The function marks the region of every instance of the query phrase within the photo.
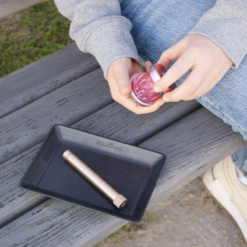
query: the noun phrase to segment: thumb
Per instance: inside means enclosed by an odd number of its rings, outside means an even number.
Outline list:
[[[119,89],[119,92],[123,95],[127,95],[129,94],[131,90],[131,86],[129,74],[128,69],[123,66],[120,71],[119,69],[115,76],[115,79]]]

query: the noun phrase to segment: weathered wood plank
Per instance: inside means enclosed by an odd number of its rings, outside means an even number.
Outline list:
[[[211,167],[223,159],[236,151],[245,145],[247,145],[247,141],[243,140],[242,136],[238,133],[233,131],[230,125],[226,124],[220,119],[204,108],[201,108],[189,116],[141,144],[140,147],[151,149],[166,154],[167,158],[166,164],[160,175],[152,201],[150,205],[155,205],[159,201],[159,196],[164,198],[176,191],[206,171]]]
[[[230,127],[205,109],[201,108],[195,112],[149,139],[139,146],[165,153],[167,157],[166,164],[162,172],[150,202],[149,207],[163,199],[175,190],[179,188],[203,172],[223,158],[243,146],[247,144],[238,133],[233,132]],[[58,200],[50,199],[21,217],[7,225],[0,230],[0,242],[5,246],[15,245],[42,246],[92,246],[118,228],[126,223],[126,221],[75,205],[64,202],[59,202]]]
[[[70,82],[93,70],[94,70],[100,67],[93,56],[79,51],[76,45],[74,44],[69,46],[43,58],[35,62],[4,77],[0,78],[0,118],[16,110],[41,97],[50,92],[55,90],[69,82]]]
[[[116,103],[111,104],[73,125],[72,127],[79,130],[83,130],[91,133],[111,138],[133,144],[139,143],[182,118],[201,107],[196,101],[187,101],[189,102],[167,103],[156,112],[151,114],[142,115],[138,116],[125,109],[120,105]],[[40,143],[17,156],[1,165],[0,170],[0,228],[14,219],[25,213],[46,198],[36,193],[30,192],[19,187],[19,182],[41,144]]]
[[[44,96],[22,108],[0,119],[0,163],[5,161],[42,141],[49,130],[54,124],[70,125],[91,114],[113,102],[107,82],[103,77],[102,71],[101,69],[97,69],[58,89]]]
[[[15,219],[27,212],[31,209],[48,199],[48,198],[32,192],[27,193],[19,187],[19,183],[25,171],[37,152],[41,144],[40,143],[1,165],[0,168],[0,184],[1,188],[0,193],[0,228]]]
[[[12,14],[18,12],[22,10],[38,3],[43,1],[45,0],[0,0],[0,18],[2,18]]]
[[[159,109],[155,112],[149,114],[139,115],[134,114],[117,103],[114,103],[106,107],[92,115],[76,123],[73,127],[80,130],[89,132],[94,134],[113,139],[125,142],[130,144],[137,145],[147,139],[164,129],[190,114],[200,108],[202,106],[196,101],[195,100],[191,101],[174,103],[166,103]]]

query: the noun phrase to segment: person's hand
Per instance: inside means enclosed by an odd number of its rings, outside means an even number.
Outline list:
[[[153,112],[157,110],[164,102],[162,98],[160,98],[152,105],[148,107],[143,107],[137,104],[130,98],[131,86],[130,78],[136,73],[144,72],[138,62],[133,59],[127,57],[123,57],[116,60],[111,64],[107,72],[107,78],[111,93],[113,99],[122,105],[126,108],[137,114],[143,114]]]
[[[218,45],[205,36],[197,35],[188,35],[170,48],[163,52],[158,62],[156,62],[167,68],[171,61],[177,60],[169,69],[161,79],[154,85],[154,91],[158,92],[162,91],[174,83],[190,69],[193,70],[187,77],[181,85],[171,92],[165,94],[163,98],[165,102],[173,102],[181,100],[189,100],[197,98],[205,94],[215,86],[230,68],[233,63],[232,61]]]

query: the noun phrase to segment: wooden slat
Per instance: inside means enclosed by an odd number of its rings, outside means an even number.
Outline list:
[[[201,108],[195,112],[144,142],[140,146],[166,154],[167,160],[156,187],[150,202],[149,207],[168,196],[169,194],[183,186],[191,180],[228,155],[247,144],[238,133],[233,132],[229,126],[205,109]],[[4,227],[0,231],[0,242],[5,246],[15,245],[36,246],[92,246],[118,228],[126,223],[126,221],[75,205],[57,200],[50,199]]]
[[[47,200],[47,197],[41,196],[37,193],[29,192],[25,191],[19,187],[19,183],[25,171],[41,145],[40,143],[13,158],[14,159],[9,160],[0,166],[0,187],[1,185],[0,194],[0,228],[10,222],[27,212],[31,209],[38,205]]]
[[[0,0],[0,19],[9,15],[20,11],[24,9],[34,5],[40,2],[44,1],[45,0]]]
[[[29,148],[35,145],[44,139],[50,128],[55,124],[70,125],[108,105],[113,102],[109,89],[108,83],[103,79],[102,69],[97,69],[58,89],[50,93],[20,109],[0,119],[0,164]]]
[[[77,129],[86,131],[95,134],[111,138],[133,144],[136,144],[141,142],[189,114],[201,107],[196,101],[187,101],[189,102],[167,103],[156,112],[151,114],[141,115],[136,115],[125,109],[120,105],[116,103],[113,103],[73,125],[72,127]],[[1,165],[0,170],[0,227],[8,223],[33,208],[47,198],[38,194],[20,188],[19,183],[24,173],[34,157],[41,144],[40,143]]]
[[[99,66],[95,59],[92,55],[83,53],[79,51],[76,45],[73,44],[69,46],[41,59],[10,74],[4,77],[0,78],[0,118],[20,108],[52,91],[53,91],[66,84],[99,67]]]

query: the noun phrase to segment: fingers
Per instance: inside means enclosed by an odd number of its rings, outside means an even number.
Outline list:
[[[162,65],[166,68],[168,67],[171,62],[178,59],[178,60],[166,73],[156,84],[155,82],[154,91],[159,92],[161,92],[168,88],[171,85],[189,70],[192,67],[194,60],[189,58],[191,58],[190,54],[186,52],[184,54],[183,52],[188,42],[186,36],[185,38],[181,40],[177,43],[162,53],[161,57],[160,58],[157,63]],[[152,65],[151,62],[146,62],[145,65],[147,71],[149,72],[148,68]]]
[[[146,61],[145,63],[145,67],[148,74],[149,72],[149,67],[151,67],[153,65],[150,61]]]
[[[208,76],[206,76],[200,84],[196,89],[196,90],[189,95],[188,95],[181,100],[185,100],[184,101],[195,99],[205,94],[214,86],[217,82],[217,81],[214,77],[213,81],[211,75]],[[215,84],[213,85],[212,84],[212,83]],[[211,85],[213,86],[212,87],[211,86]]]
[[[155,82],[154,90],[155,92],[159,92],[163,91],[175,82],[181,77],[192,67],[194,63],[194,59],[190,55],[188,52],[184,52],[176,62],[171,67],[160,80],[156,83]]]
[[[110,88],[113,99],[120,104],[129,110],[135,113],[136,114],[143,114],[150,113],[156,111],[159,107],[165,103],[163,99],[161,98],[160,98],[152,105],[148,107],[143,107],[137,104],[131,99],[129,95],[121,95],[118,91],[118,85],[117,87],[116,83],[109,83]]]
[[[125,97],[127,98],[121,99],[117,102],[119,103],[129,110],[135,113],[136,114],[145,114],[150,113],[155,111],[160,108],[159,107],[165,103],[163,99],[161,98],[160,98],[152,105],[148,107],[143,107],[135,103],[130,97]]]
[[[118,92],[123,95],[127,95],[129,94],[131,90],[130,75],[132,69],[139,70],[141,70],[141,66],[135,61],[132,61],[132,59],[127,57],[121,57],[123,58],[116,59],[110,66],[107,72],[107,78],[108,82],[114,82],[118,87]]]
[[[198,91],[197,89],[203,81],[206,76],[208,72],[205,68],[201,67],[196,67],[185,80],[184,82],[173,91],[164,95],[163,97],[164,101],[168,102],[172,102],[181,100],[187,97],[192,94],[196,95],[195,96],[195,97],[199,97],[201,92],[200,90]],[[209,81],[207,85],[209,85],[210,81]]]
[[[121,95],[118,90],[118,86],[113,82],[114,83],[109,83],[110,88],[113,99],[120,104],[129,110],[135,113],[136,114],[143,114],[150,113],[156,111],[159,107],[165,103],[163,99],[161,98],[160,98],[152,105],[148,107],[143,107],[137,104],[131,99],[129,95]]]
[[[157,63],[160,64],[162,64],[166,69],[169,66],[170,62],[176,60],[180,57],[184,50],[187,44],[187,37],[185,37],[177,43],[162,53],[161,57],[160,58]]]
[[[227,64],[222,63],[221,67],[219,69],[211,70],[200,84],[198,88],[191,94],[183,99],[184,100],[190,100],[195,99],[203,95],[204,95],[212,89],[222,78],[232,65],[231,63],[225,63]]]
[[[193,70],[181,85],[171,92],[166,93],[163,97],[164,101],[168,102],[171,101],[188,100],[200,97],[200,96],[205,94],[215,86],[222,78],[232,65],[232,61],[217,44],[205,37],[200,35],[188,35],[183,39],[163,53],[157,63],[167,67],[171,61],[177,60],[159,81],[154,86],[154,91],[159,92],[163,91],[170,86],[185,74],[189,69]]]

